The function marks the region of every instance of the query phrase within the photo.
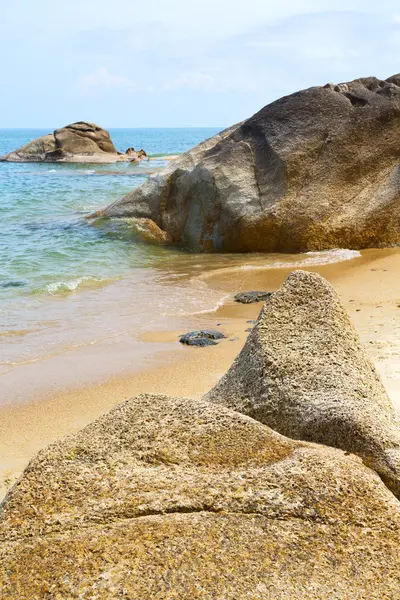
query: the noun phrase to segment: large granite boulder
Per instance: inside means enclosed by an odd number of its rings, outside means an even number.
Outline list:
[[[0,161],[17,162],[94,162],[105,163],[129,159],[125,156],[117,152],[110,137],[109,132],[92,123],[84,122],[77,122],[56,130],[51,134],[43,136],[0,158]]]
[[[293,252],[341,247],[361,248],[391,245],[400,242],[400,75],[384,81],[373,77],[358,79],[349,83],[311,88],[280,99],[265,107],[249,119],[221,133],[186,153],[172,163],[161,173],[153,175],[144,185],[99,213],[111,217],[130,217],[151,219],[168,234],[173,243],[184,245],[196,250],[238,252],[263,251]]]
[[[375,368],[366,354],[356,331],[334,290],[329,283],[317,274],[297,270],[289,276],[279,291],[275,292],[265,304],[255,326],[247,338],[247,342],[229,370],[216,386],[206,395],[206,400],[219,403],[250,416],[289,437],[321,443],[360,455],[365,463],[377,471],[388,486],[400,499],[400,422]]]
[[[143,396],[127,401],[74,436],[47,447],[33,459],[0,508],[0,586],[2,598],[15,598],[19,600],[79,598],[102,600],[123,599],[235,600],[239,599],[290,600],[365,598],[376,600],[397,598],[400,587],[400,556],[397,548],[400,532],[400,504],[372,470],[365,467],[360,460],[334,449],[287,439],[250,418],[208,402],[153,396]]]

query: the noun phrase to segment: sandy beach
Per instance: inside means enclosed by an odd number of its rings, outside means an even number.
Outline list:
[[[209,389],[229,367],[245,342],[250,320],[255,319],[261,309],[261,304],[243,305],[233,302],[233,294],[239,290],[276,290],[292,269],[264,269],[260,267],[244,268],[236,266],[207,271],[202,277],[212,289],[225,290],[229,297],[216,312],[192,316],[185,321],[185,329],[212,328],[221,329],[228,337],[217,346],[205,348],[183,347],[177,341],[178,334],[183,333],[182,322],[171,320],[170,327],[143,335],[142,342],[150,346],[154,344],[154,362],[144,370],[124,369],[118,376],[98,384],[53,392],[25,403],[7,405],[0,408],[0,469],[1,497],[13,483],[36,452],[58,438],[75,432],[123,400],[140,393],[150,392],[181,396],[199,397]],[[400,274],[400,248],[363,251],[361,257],[349,261],[309,268],[327,278],[336,288],[381,376],[394,405],[400,411],[400,287],[398,282]]]

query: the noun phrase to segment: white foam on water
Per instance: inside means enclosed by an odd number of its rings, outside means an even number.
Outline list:
[[[48,284],[44,287],[45,291],[51,295],[55,295],[68,292],[74,291],[81,287],[92,284],[106,281],[101,278],[92,277],[88,276],[84,276],[68,281],[61,281],[55,282]]]
[[[277,261],[269,264],[259,265],[244,265],[238,268],[243,270],[274,269],[311,266],[316,265],[323,265],[336,263],[354,259],[362,255],[359,251],[346,249],[334,249],[332,250],[313,252],[309,252],[301,256],[304,257],[297,261]]]
[[[168,287],[168,296],[159,296],[155,303],[161,316],[185,316],[198,315],[216,312],[226,301],[231,295],[208,286],[207,280],[225,273],[253,270],[286,269],[300,268],[335,263],[350,260],[361,256],[359,251],[344,249],[334,249],[320,252],[309,252],[298,256],[298,261],[295,255],[285,255],[286,260],[274,260],[277,255],[271,255],[269,263],[267,257],[258,256],[259,263],[236,265],[214,269],[192,276],[189,280],[189,285],[183,285]],[[190,265],[192,270],[196,267],[203,268],[201,264]]]
[[[161,312],[161,316],[165,317],[170,316],[187,316],[204,314],[208,314],[216,312],[225,302],[230,296],[230,294],[227,294],[213,301],[213,303],[208,302],[208,306],[204,308],[196,308],[196,306],[193,307],[193,310],[186,310],[180,311],[179,309],[175,309],[174,312],[162,313]],[[203,303],[207,303],[205,299],[203,299]]]

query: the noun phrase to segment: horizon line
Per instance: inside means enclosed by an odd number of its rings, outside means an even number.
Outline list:
[[[195,126],[150,126],[128,127],[111,127],[113,126],[101,127],[104,129],[122,129],[120,130],[129,129],[196,129],[219,128],[225,128],[230,126],[228,125],[201,125]],[[0,125],[0,130],[19,130],[28,129],[33,130],[42,129],[46,129],[52,130],[52,128],[43,126],[8,127],[4,127]]]

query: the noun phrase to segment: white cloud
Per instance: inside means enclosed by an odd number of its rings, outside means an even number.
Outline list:
[[[176,125],[224,125],[241,120],[272,100],[302,88],[333,81],[345,81],[371,73],[384,79],[398,70],[398,51],[400,47],[400,16],[398,0],[382,0],[378,3],[368,3],[362,0],[294,0],[233,2],[228,0],[204,0],[200,3],[191,3],[186,0],[153,0],[152,4],[118,0],[118,10],[110,10],[109,0],[74,0],[49,4],[49,0],[23,0],[7,4],[0,20],[0,50],[4,54],[11,48],[17,48],[11,60],[1,65],[4,93],[0,95],[0,114],[5,126],[45,126],[85,118],[113,126]],[[31,93],[34,89],[47,86],[50,80],[52,84],[45,101]],[[141,98],[140,109],[133,110],[126,98],[134,99]],[[31,99],[31,109],[27,114],[22,103],[28,93]],[[61,87],[64,91],[61,100],[58,92]],[[24,114],[29,121],[20,121]]]
[[[121,75],[115,75],[109,72],[107,68],[101,67],[90,73],[79,77],[77,82],[79,87],[84,90],[108,90],[117,88],[120,89],[128,89],[134,87],[133,83],[127,76]]]
[[[217,66],[212,67],[208,65],[207,69],[201,70],[186,71],[177,77],[173,78],[166,84],[161,87],[165,91],[188,90],[215,93],[222,93],[247,90],[247,92],[258,91],[263,87],[261,77],[257,78],[250,72],[236,61],[220,59],[215,59],[214,62]]]
[[[251,48],[266,48],[270,49],[277,48],[283,48],[287,46],[287,44],[283,43],[285,42],[269,40],[271,41],[265,40],[261,40],[257,41],[250,41],[245,43],[245,46]]]
[[[151,86],[138,84],[134,83],[127,75],[114,74],[104,67],[100,67],[92,72],[78,77],[76,84],[76,89],[80,92],[85,94],[93,92],[100,92],[104,93],[124,90],[132,92],[151,92],[155,89]]]
[[[199,71],[193,71],[191,72],[186,72],[171,81],[165,85],[164,90],[171,91],[182,89],[207,90],[214,90],[218,83],[216,77],[208,73]]]

